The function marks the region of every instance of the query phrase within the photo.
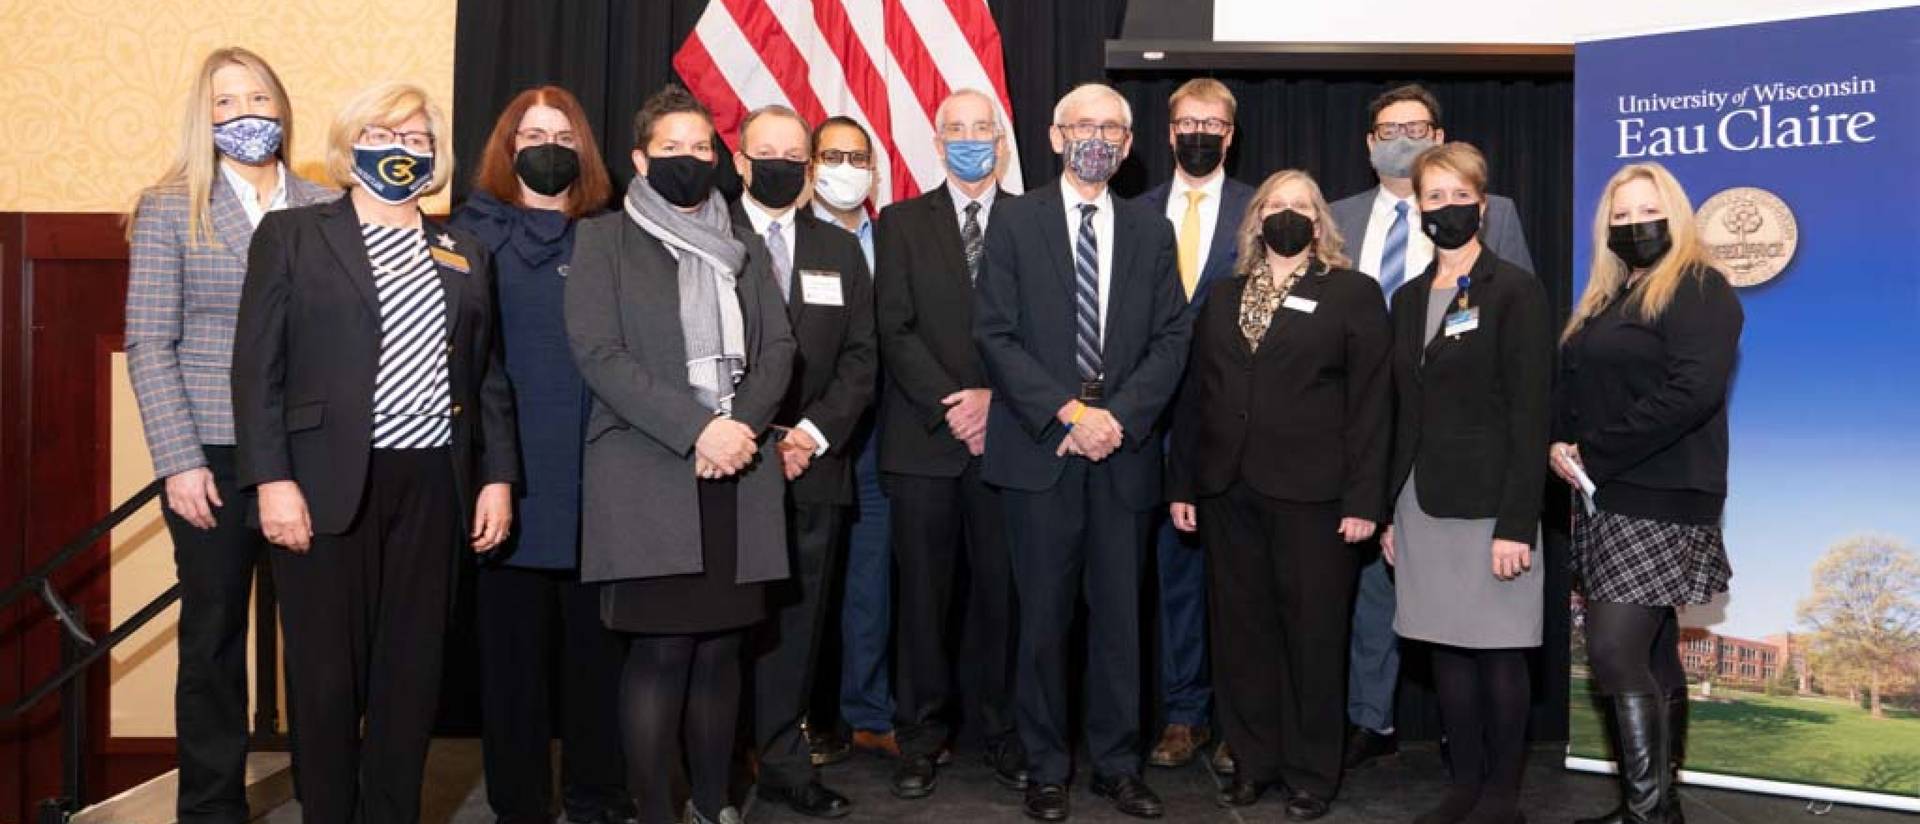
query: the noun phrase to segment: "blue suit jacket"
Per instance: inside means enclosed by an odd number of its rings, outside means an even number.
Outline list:
[[[1066,431],[1054,417],[1059,409],[1078,394],[1081,382],[1075,364],[1075,278],[1059,181],[998,204],[987,232],[985,261],[974,288],[974,338],[993,392],[982,471],[986,482],[1020,491],[1041,491],[1055,486],[1070,458],[1055,456]],[[1105,460],[1124,505],[1140,512],[1161,504],[1162,442],[1158,425],[1184,371],[1191,321],[1176,270],[1173,232],[1167,220],[1141,202],[1115,198],[1111,288],[1102,343],[1106,404],[1125,432],[1123,446]]]
[[[1214,229],[1209,251],[1191,300],[1195,313],[1206,298],[1208,285],[1217,278],[1230,276],[1237,258],[1238,249],[1235,236],[1255,193],[1254,188],[1228,176],[1223,182],[1220,211]],[[1171,190],[1171,179],[1153,188],[1140,197],[1139,201],[1150,207],[1156,214],[1165,215]]]

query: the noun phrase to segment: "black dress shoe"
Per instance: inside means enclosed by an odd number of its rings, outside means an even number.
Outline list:
[[[1091,790],[1097,796],[1109,799],[1116,810],[1129,816],[1152,819],[1163,817],[1165,810],[1163,802],[1140,778],[1133,776],[1106,778],[1096,776],[1091,783]]]
[[[1023,807],[1024,812],[1029,818],[1047,822],[1058,822],[1067,820],[1070,810],[1070,801],[1066,787],[1060,784],[1031,784],[1025,792]]]
[[[1285,815],[1288,820],[1297,821],[1310,821],[1326,816],[1330,809],[1330,802],[1300,790],[1290,790],[1285,805]]]
[[[1355,726],[1346,744],[1344,756],[1344,765],[1346,769],[1355,769],[1383,757],[1398,754],[1397,735],[1392,733],[1379,733],[1365,728]]]
[[[851,802],[845,797],[815,780],[797,787],[776,787],[761,785],[757,790],[758,797],[768,801],[785,804],[796,813],[807,817],[831,819],[844,817],[851,811]]]
[[[1244,807],[1253,805],[1270,789],[1276,786],[1280,782],[1263,782],[1250,780],[1242,776],[1236,776],[1229,785],[1218,792],[1216,802],[1223,807]]]
[[[893,796],[904,799],[917,799],[926,797],[934,791],[937,781],[937,770],[933,757],[926,755],[901,758],[890,783]]]
[[[995,780],[1005,788],[1016,791],[1025,791],[1029,785],[1029,775],[1026,765],[1025,753],[1017,743],[998,742],[989,745],[984,759],[987,765],[992,768]]]
[[[638,824],[638,816],[637,809],[629,803],[622,806],[618,806],[566,811],[566,820],[572,824]],[[530,820],[534,824],[551,824],[551,817],[542,816]],[[510,819],[503,819],[503,824]]]

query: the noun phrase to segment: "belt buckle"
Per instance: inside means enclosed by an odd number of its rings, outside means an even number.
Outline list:
[[[1096,405],[1104,400],[1104,380],[1096,379],[1082,381],[1078,398],[1083,404]]]

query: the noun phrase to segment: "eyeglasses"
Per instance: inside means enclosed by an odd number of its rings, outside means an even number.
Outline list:
[[[521,129],[516,133],[519,140],[530,145],[544,145],[550,143],[555,143],[563,147],[572,148],[576,147],[576,137],[574,132],[570,131],[550,132],[540,128]]]
[[[399,144],[410,150],[420,153],[429,153],[433,151],[435,143],[432,133],[427,131],[397,131],[379,126],[370,125],[363,128],[359,141],[368,145],[384,147]]]
[[[992,121],[982,120],[970,124],[953,122],[945,123],[941,130],[942,137],[949,140],[963,140],[967,139],[986,140],[995,138],[1001,135],[1002,131],[998,125]]]
[[[1089,121],[1081,121],[1071,124],[1055,124],[1058,129],[1077,140],[1089,139],[1097,135],[1108,141],[1118,141],[1124,139],[1130,132],[1129,125],[1113,122],[1096,123]]]
[[[1211,117],[1206,118],[1182,117],[1171,121],[1177,134],[1190,134],[1198,132],[1215,135],[1224,135],[1233,128],[1233,122]]]
[[[1374,137],[1378,140],[1391,140],[1404,135],[1415,140],[1428,138],[1436,124],[1430,120],[1420,120],[1401,123],[1376,123],[1372,130]]]
[[[827,149],[819,151],[816,157],[820,163],[830,166],[845,163],[861,169],[871,168],[872,162],[872,154],[867,151],[853,151],[834,149]]]

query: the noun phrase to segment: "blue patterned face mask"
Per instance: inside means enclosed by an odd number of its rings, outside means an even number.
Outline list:
[[[220,152],[243,164],[259,165],[273,158],[282,146],[283,128],[279,119],[248,114],[213,125],[214,144]]]
[[[414,153],[403,145],[371,146],[357,143],[354,147],[354,176],[374,198],[392,205],[398,205],[414,198],[429,184],[433,171],[433,154]]]
[[[995,140],[949,140],[945,143],[946,155],[946,166],[951,173],[962,181],[973,183],[984,179],[993,173],[997,162]]]
[[[1065,162],[1079,180],[1092,184],[1104,183],[1118,170],[1122,157],[1120,143],[1103,140],[1098,137],[1068,141],[1065,150]]]

